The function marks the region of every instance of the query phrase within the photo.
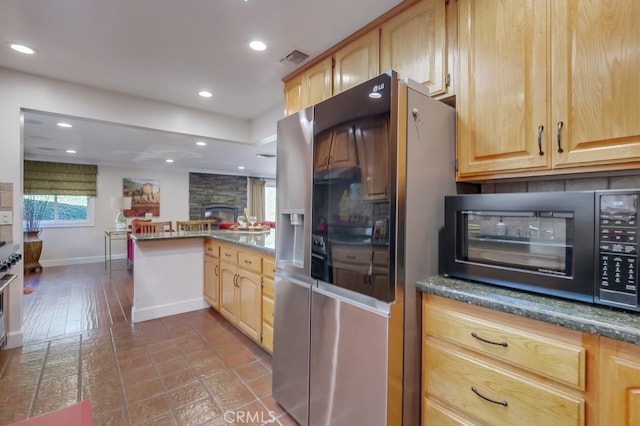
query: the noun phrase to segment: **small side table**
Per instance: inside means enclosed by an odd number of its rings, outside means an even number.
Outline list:
[[[130,231],[125,229],[108,228],[110,229],[105,229],[104,239],[105,249],[105,269],[109,269],[109,278],[111,278],[111,273],[113,269],[112,262],[113,262],[112,255],[112,242],[119,240],[126,240]],[[116,268],[119,269],[126,269],[124,268]]]

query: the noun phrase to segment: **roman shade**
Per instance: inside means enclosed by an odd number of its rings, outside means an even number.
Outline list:
[[[24,194],[43,195],[70,195],[93,196],[97,195],[97,165],[91,165],[48,162],[34,161],[24,160]]]

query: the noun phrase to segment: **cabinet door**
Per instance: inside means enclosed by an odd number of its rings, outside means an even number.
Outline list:
[[[236,287],[236,272],[237,268],[236,265],[222,261],[220,264],[220,312],[232,322],[237,322],[237,312],[235,291]]]
[[[487,175],[494,172],[545,169],[551,167],[551,154],[546,146],[554,131],[546,127],[548,111],[548,48],[549,20],[546,0],[496,2],[491,0],[460,0],[458,4],[459,16],[459,33],[458,42],[460,75],[456,101],[458,138],[457,142],[458,178],[476,175]]]
[[[204,299],[216,310],[220,310],[219,297],[219,259],[212,256],[208,256],[204,255]]]
[[[431,96],[445,93],[447,55],[446,44],[446,19],[445,0],[423,0],[405,11],[387,21],[381,25],[381,68],[383,72],[389,69],[395,69],[401,78],[410,78],[427,86]]]
[[[287,116],[294,113],[299,111],[303,108],[302,103],[302,76],[298,76],[290,81],[285,82],[284,91],[284,115]]]
[[[358,161],[356,153],[356,146],[353,127],[350,124],[337,129],[333,131],[331,146],[331,152],[329,158],[329,168],[332,169],[354,167],[358,167]]]
[[[599,401],[600,425],[626,425],[631,426],[640,424],[640,346],[609,339],[601,338],[600,343],[600,387],[601,391]]]
[[[387,120],[367,120],[356,124],[356,136],[357,150],[361,173],[361,192],[363,200],[383,200],[388,198],[389,164],[389,137],[388,124]]]
[[[332,57],[329,57],[313,66],[303,73],[302,80],[302,108],[318,103],[332,96]]]
[[[331,153],[331,143],[333,132],[329,131],[321,135],[316,139],[314,157],[314,172],[317,173],[326,171],[328,169],[329,161],[329,157]]]
[[[333,74],[333,95],[338,94],[358,84],[366,81],[378,75],[379,71],[379,29],[375,29],[349,44],[335,53],[334,58],[335,62]]]
[[[622,0],[611,2],[596,0],[551,1],[551,14],[554,24],[551,28],[552,54],[552,117],[550,125],[556,126],[562,121],[561,142],[563,152],[559,153],[555,138],[553,146],[554,167],[622,163],[640,160],[640,80],[640,55],[637,50],[640,37],[640,2],[633,0]]]
[[[261,320],[261,308],[262,298],[261,285],[262,283],[260,275],[243,270],[239,270],[237,280],[237,299],[238,305],[237,320],[237,324],[252,338],[256,341],[260,342]]]

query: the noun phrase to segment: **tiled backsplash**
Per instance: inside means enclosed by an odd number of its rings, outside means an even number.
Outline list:
[[[9,211],[13,212],[15,221],[15,212],[13,208],[13,183],[0,183],[0,211]],[[9,224],[5,225],[0,224],[0,240],[9,243],[13,243],[13,225]]]
[[[513,181],[507,182],[489,183],[481,184],[481,193],[488,193],[534,192],[569,191],[594,190],[640,188],[640,174],[629,174],[631,175],[615,176],[587,177],[566,179],[542,180],[534,180],[526,182],[522,181],[515,182]]]

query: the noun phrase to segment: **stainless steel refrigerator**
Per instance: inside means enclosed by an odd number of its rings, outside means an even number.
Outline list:
[[[419,278],[438,273],[438,240],[444,221],[443,196],[455,193],[455,112],[452,108],[429,97],[425,88],[415,82],[398,80],[396,72],[390,71],[320,103],[301,114],[313,124],[311,135],[291,137],[284,131],[286,123],[302,123],[301,117],[282,119],[278,127],[278,228],[285,223],[277,235],[273,375],[273,396],[299,423],[314,425],[414,425],[419,423],[420,409],[421,315],[420,298],[414,286]],[[301,157],[295,162],[307,169],[292,179],[291,146],[296,146]],[[289,204],[293,183],[300,192],[298,205]],[[295,226],[304,236],[291,237]]]

